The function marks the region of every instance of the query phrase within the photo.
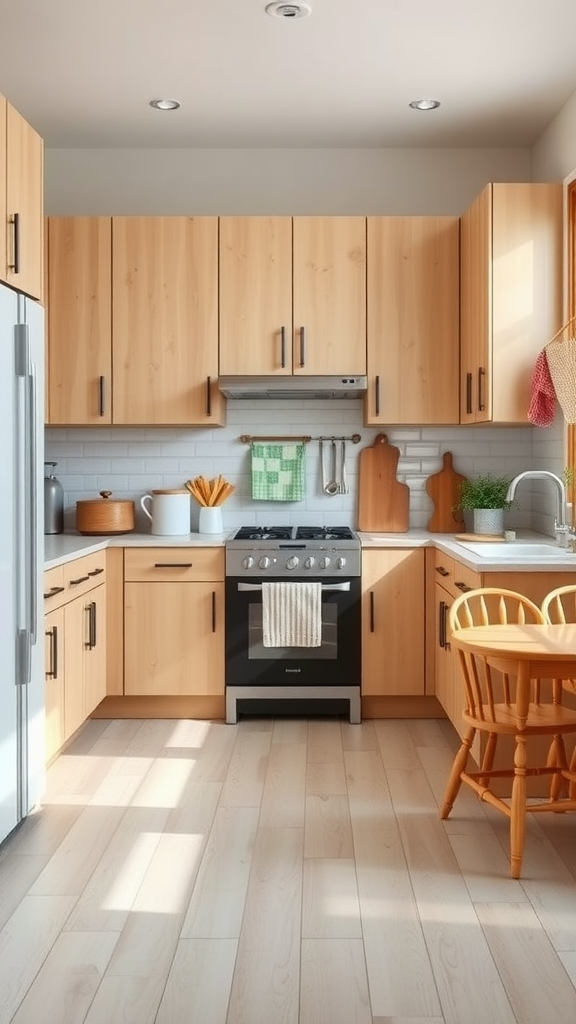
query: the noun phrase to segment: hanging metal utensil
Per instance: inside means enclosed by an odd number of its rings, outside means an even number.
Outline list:
[[[346,460],[346,444],[344,439],[341,440],[341,475],[340,479],[341,489],[341,493],[345,494],[349,494],[349,487],[347,479]]]
[[[325,493],[332,496],[339,492],[339,488],[337,476],[337,449],[336,440],[332,438],[331,447],[331,453],[332,457],[331,462],[331,479],[326,484],[324,488]]]

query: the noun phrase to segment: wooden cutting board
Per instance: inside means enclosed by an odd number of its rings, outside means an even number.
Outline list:
[[[458,502],[460,495],[460,484],[467,479],[453,469],[452,460],[452,453],[446,452],[443,456],[443,468],[437,473],[428,478],[425,490],[434,503],[434,512],[427,525],[427,529],[431,532],[445,533],[453,533],[464,524],[464,517],[462,511],[453,511],[454,505]]]
[[[358,529],[363,532],[406,532],[409,527],[409,489],[407,485],[399,482],[396,477],[397,466],[400,453],[397,448],[389,444],[385,434],[380,434],[376,437],[373,445],[365,448],[359,453],[359,496]]]

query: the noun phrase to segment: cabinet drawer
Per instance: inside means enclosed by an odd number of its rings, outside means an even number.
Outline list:
[[[170,548],[126,548],[125,553],[125,582],[173,582],[196,581],[224,581],[224,549],[215,547],[203,548],[191,547],[185,548],[168,547]]]
[[[455,562],[452,557],[437,549],[435,550],[434,573],[434,578],[436,582],[441,584],[446,589],[452,593],[454,584]]]
[[[85,556],[63,565],[63,569],[66,600],[72,600],[106,581],[106,551],[102,550],[93,554]]]
[[[63,566],[57,566],[44,572],[43,579],[44,611],[48,612],[62,605],[65,601],[65,590]]]
[[[453,596],[457,596],[460,594],[482,586],[482,575],[455,560],[454,565],[453,592]]]

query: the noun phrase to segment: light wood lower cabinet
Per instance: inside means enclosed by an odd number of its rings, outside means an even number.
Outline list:
[[[224,550],[219,548],[159,549],[125,549],[125,677],[124,692],[126,696],[223,696],[224,689]]]
[[[441,551],[436,550],[434,561],[434,603],[435,609],[434,654],[435,692],[448,717],[461,736],[464,732],[461,714],[464,698],[455,651],[452,647],[448,618],[451,604],[457,596],[481,585],[481,576]]]
[[[365,549],[362,553],[362,696],[404,696],[425,694],[424,648],[425,625],[424,606],[424,549]]]
[[[106,695],[106,552],[86,556],[46,572],[44,576],[45,636],[45,685],[47,758],[54,756],[66,740],[71,737]]]

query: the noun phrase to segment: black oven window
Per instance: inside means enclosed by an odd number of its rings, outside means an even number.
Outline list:
[[[248,630],[249,642],[248,659],[253,660],[286,660],[293,659],[311,661],[335,660],[337,656],[337,618],[338,608],[336,604],[332,602],[322,604],[322,642],[320,647],[309,648],[295,647],[263,647],[262,610],[262,603],[250,603],[248,610]]]

